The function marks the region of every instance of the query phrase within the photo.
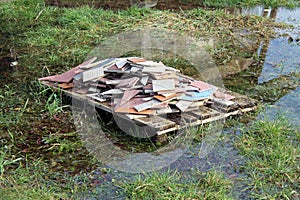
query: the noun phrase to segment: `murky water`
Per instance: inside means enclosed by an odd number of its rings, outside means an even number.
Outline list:
[[[293,89],[289,91],[285,95],[280,98],[266,110],[266,114],[272,118],[277,114],[283,112],[295,125],[299,125],[300,119],[299,111],[300,109],[300,75],[299,77],[300,69],[300,8],[292,10],[284,8],[280,8],[275,10],[268,10],[269,14],[266,16],[273,18],[277,22],[281,22],[294,26],[286,29],[275,29],[279,37],[270,40],[268,44],[261,44],[267,46],[265,61],[261,70],[257,75],[257,85],[264,85],[271,81],[275,82],[279,82],[282,77],[288,77],[295,78],[296,81]],[[253,13],[263,15],[264,13],[262,7],[257,7],[251,10],[248,10],[244,13]],[[278,94],[284,88],[278,87]]]
[[[263,113],[258,114],[258,119],[262,116],[274,117],[279,113],[283,113],[292,120],[293,124],[299,126],[300,122],[300,91],[299,82],[300,78],[299,74],[300,70],[300,42],[298,41],[300,34],[300,8],[293,10],[281,8],[274,10],[264,10],[263,7],[255,7],[257,8],[240,10],[237,14],[254,14],[262,16],[274,18],[278,22],[284,22],[288,24],[294,25],[294,28],[284,29],[277,29],[278,37],[272,39],[266,43],[261,43],[260,47],[257,51],[259,56],[265,55],[264,64],[258,68],[250,68],[245,71],[228,78],[231,83],[235,83],[241,85],[239,81],[245,78],[245,74],[252,74],[247,78],[252,80],[248,91],[263,91],[262,88],[272,88],[272,97],[270,101],[269,100],[270,93],[261,92],[260,97],[263,102],[269,102],[270,104]],[[229,128],[223,130],[222,136],[224,137],[214,144],[214,148],[204,157],[199,158],[199,153],[203,147],[201,143],[192,147],[177,160],[163,170],[175,169],[189,176],[193,170],[207,171],[213,169],[217,169],[223,171],[226,177],[235,182],[237,178],[243,177],[243,175],[239,170],[240,166],[243,164],[244,160],[233,146],[236,134],[239,132]],[[243,187],[243,183],[239,182],[234,187],[233,191],[236,198],[246,199],[249,191],[240,192]]]
[[[294,10],[290,10],[282,8],[265,10],[262,6],[250,9],[235,9],[234,14],[253,14],[273,18],[278,22],[284,22],[294,26],[294,28],[284,29],[277,29],[278,37],[271,39],[267,42],[261,43],[260,47],[257,51],[259,57],[265,56],[263,66],[256,68],[250,68],[233,76],[228,78],[228,82],[235,83],[236,88],[244,86],[239,81],[245,78],[245,73],[252,75],[247,77],[251,83],[245,93],[253,91],[260,91],[260,96],[259,100],[270,103],[270,106],[266,109],[265,113],[261,113],[258,117],[265,115],[272,117],[276,116],[280,112],[284,111],[287,117],[291,118],[293,123],[298,126],[300,123],[300,89],[299,85],[300,75],[300,44],[299,40],[300,34],[300,8]],[[223,171],[227,177],[234,180],[238,177],[243,176],[239,171],[239,167],[243,164],[244,160],[235,149],[233,146],[235,135],[239,133],[231,129],[224,129],[222,134],[225,138],[216,142],[212,151],[204,157],[199,158],[199,153],[202,147],[201,143],[193,146],[184,153],[179,159],[163,170],[171,169],[175,169],[188,175],[192,171],[197,170],[206,171],[215,168]],[[131,179],[131,175],[121,173],[112,169],[104,175],[102,166],[89,175],[96,181],[95,185],[99,184],[100,186],[91,191],[87,194],[82,195],[82,197],[92,199],[110,199],[114,197],[117,199],[125,199],[122,194],[117,193],[118,189],[114,185],[115,180]],[[261,88],[272,88],[272,98],[270,98],[270,93],[263,93]],[[238,193],[237,198],[247,196],[247,192],[242,194]],[[97,183],[102,179],[106,183]],[[237,190],[242,185],[237,185],[235,190]],[[259,96],[252,95],[254,98]]]

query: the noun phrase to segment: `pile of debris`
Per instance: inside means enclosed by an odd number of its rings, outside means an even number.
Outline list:
[[[133,57],[127,58],[113,58],[97,61],[95,57],[64,73],[59,75],[40,78],[39,81],[48,81],[58,83],[58,87],[65,89],[73,89],[73,91],[99,102],[109,102],[114,110],[114,112],[141,115],[159,115],[178,111],[185,112],[195,110],[204,105],[210,100],[216,103],[225,104],[228,106],[233,106],[237,104],[233,100],[235,96],[219,91],[217,87],[202,81],[196,81],[189,77],[182,75],[179,70],[165,65],[161,62],[148,61],[142,58]]]
[[[186,121],[183,127],[202,124],[210,122],[243,112],[251,111],[256,108],[256,102],[248,97],[223,89],[202,81],[198,81],[182,74],[177,69],[167,66],[161,62],[156,62],[137,57],[119,58],[111,58],[99,61],[95,57],[88,60],[74,68],[62,74],[42,78],[38,79],[44,84],[56,88],[61,88],[66,92],[81,99],[89,99],[93,104],[102,109],[112,113],[117,113],[127,118],[151,127],[155,129],[157,135],[180,129],[182,128],[182,120]]]

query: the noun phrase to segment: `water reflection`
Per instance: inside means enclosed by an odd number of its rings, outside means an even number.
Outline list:
[[[299,76],[300,70],[300,22],[300,8],[294,9],[292,10],[284,8],[265,8],[262,6],[258,6],[253,8],[242,8],[226,9],[225,12],[237,15],[256,15],[270,18],[277,22],[284,23],[292,26],[293,27],[283,29],[278,28],[274,30],[277,32],[278,37],[270,39],[269,41],[262,42],[257,52],[259,58],[265,62],[260,69],[250,69],[245,73],[251,74],[249,82],[250,87],[245,91],[255,97],[261,96],[263,101],[270,99],[275,103],[266,110],[267,115],[271,117],[275,116],[280,112],[284,111],[286,115],[291,118],[294,124],[300,124],[299,106],[300,102]],[[240,82],[242,78],[237,76],[229,80],[232,82]],[[245,74],[240,75],[244,76]]]
[[[272,119],[276,119],[277,116],[280,115],[284,114],[294,126],[299,126],[300,124],[300,114],[299,116],[300,110],[300,87],[298,87],[298,88],[292,91],[278,100],[274,105],[269,106],[266,110],[265,115]]]

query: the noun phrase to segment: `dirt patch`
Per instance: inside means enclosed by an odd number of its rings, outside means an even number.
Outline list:
[[[121,0],[117,1],[105,0],[88,1],[84,0],[79,1],[65,0],[46,0],[46,5],[56,6],[61,7],[76,7],[84,5],[87,5],[92,6],[97,8],[101,8],[114,10],[125,9],[129,8],[131,5],[129,0]],[[162,10],[183,10],[192,9],[198,7],[203,7],[202,1],[195,1],[187,0],[183,1],[171,0],[159,0],[157,4],[154,8]]]

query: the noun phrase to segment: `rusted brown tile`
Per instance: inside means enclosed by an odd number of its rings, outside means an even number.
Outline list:
[[[41,81],[47,81],[63,83],[67,83],[71,82],[74,76],[76,75],[75,72],[76,71],[80,69],[80,66],[78,66],[62,74],[51,76],[45,77],[38,79]]]
[[[147,60],[143,58],[134,57],[132,58],[128,58],[127,60],[133,63],[144,62]]]
[[[64,89],[68,89],[73,88],[74,85],[72,81],[71,83],[66,83],[58,84],[59,87]]]
[[[139,112],[137,111],[133,108],[118,107],[120,108],[116,108],[115,111],[115,112],[120,113],[134,114],[145,115],[153,115],[157,112],[154,110],[144,110]]]
[[[175,95],[177,94],[172,94],[166,97],[161,95],[155,95],[154,98],[162,102],[165,101],[169,100],[177,96]]]

